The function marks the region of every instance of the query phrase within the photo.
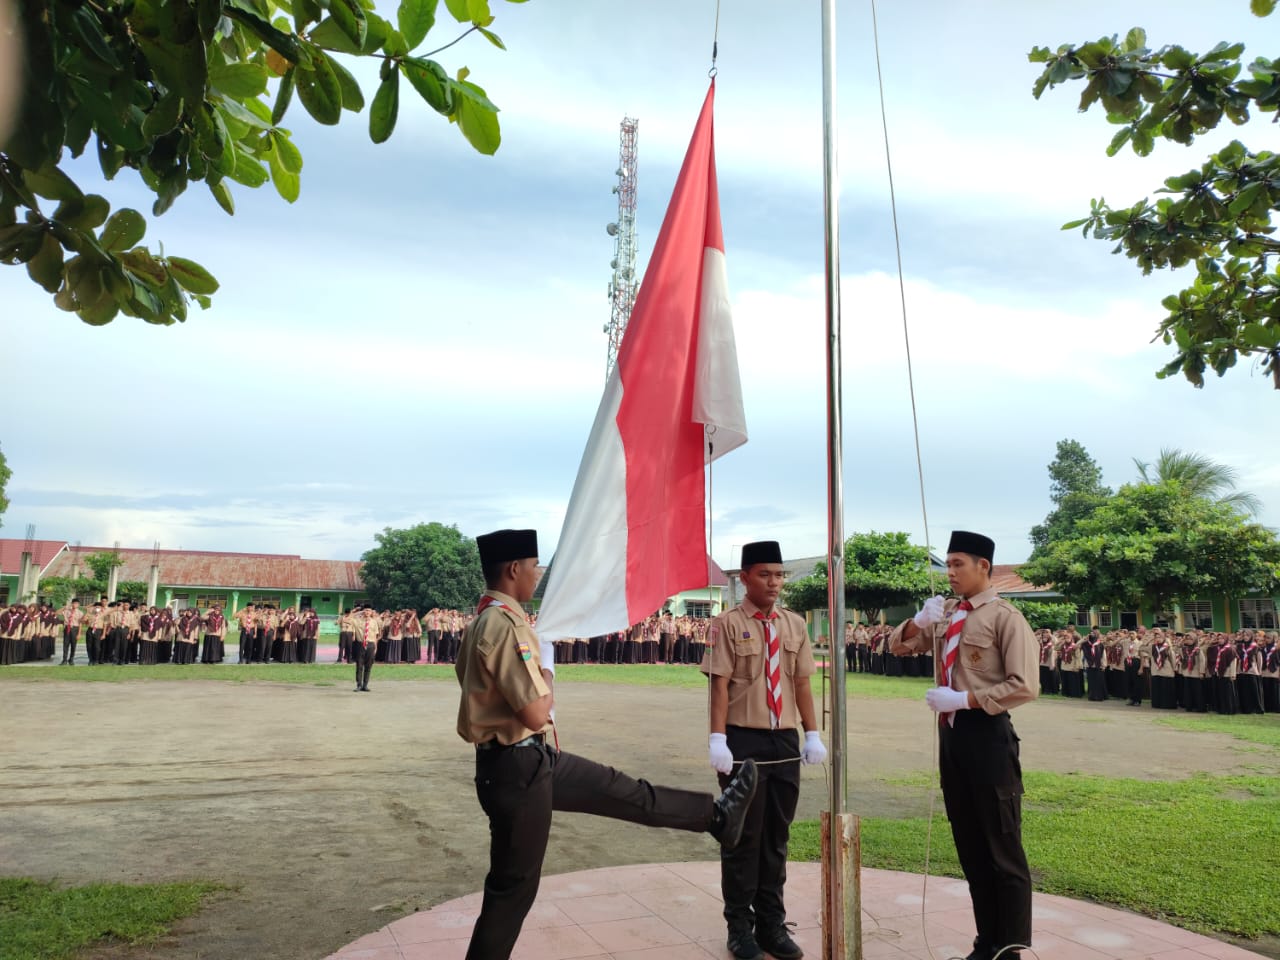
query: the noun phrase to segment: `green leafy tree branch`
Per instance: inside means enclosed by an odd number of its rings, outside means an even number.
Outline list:
[[[83,190],[63,168],[67,159],[93,150],[106,181],[131,168],[155,196],[151,215],[164,215],[191,183],[203,183],[227,215],[236,212],[232,184],[253,189],[270,181],[278,194],[292,204],[300,195],[303,158],[290,129],[281,125],[295,98],[314,121],[330,126],[365,107],[365,94],[343,59],[368,58],[381,61],[380,77],[369,108],[369,135],[376,144],[388,140],[397,124],[401,79],[484,155],[496,152],[501,139],[496,107],[463,66],[451,75],[434,56],[475,32],[501,48],[489,0],[444,0],[445,9],[466,31],[437,49],[419,53],[437,24],[439,0],[400,0],[393,21],[380,15],[372,0],[17,0],[19,26],[25,45],[22,101],[13,131],[0,146],[0,263],[25,266],[31,279],[53,296],[54,304],[93,325],[107,324],[121,313],[160,325],[186,320],[189,303],[208,308],[219,281],[198,262],[142,244],[149,226],[143,214]]]
[[[1146,275],[1157,269],[1195,268],[1192,284],[1161,301],[1167,313],[1154,334],[1176,352],[1156,376],[1163,378],[1179,373],[1200,388],[1207,368],[1222,376],[1242,358],[1255,358],[1280,390],[1280,274],[1276,267],[1280,244],[1274,236],[1273,217],[1280,203],[1280,157],[1270,150],[1252,150],[1236,139],[1194,169],[1168,178],[1156,193],[1168,195],[1118,207],[1095,198],[1088,216],[1065,224],[1063,229],[1081,228],[1084,236],[1116,243],[1113,251],[1131,258]],[[1243,43],[1219,43],[1202,55],[1178,45],[1148,48],[1145,30],[1135,27],[1122,39],[1112,35],[1089,43],[1033,48],[1029,60],[1045,66],[1032,88],[1035,97],[1060,84],[1083,82],[1079,111],[1101,105],[1109,123],[1120,126],[1106,151],[1113,156],[1127,144],[1140,156],[1149,156],[1159,138],[1187,145],[1225,120],[1242,127],[1256,114],[1275,115],[1280,103],[1280,60],[1257,57],[1245,67]],[[1252,11],[1261,18],[1273,14],[1277,0],[1251,0]]]

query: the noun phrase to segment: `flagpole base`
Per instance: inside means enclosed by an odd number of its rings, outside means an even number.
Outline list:
[[[822,917],[823,941],[822,960],[862,960],[862,944],[860,890],[860,820],[855,814],[823,811],[821,815],[821,828],[823,883],[823,908]]]

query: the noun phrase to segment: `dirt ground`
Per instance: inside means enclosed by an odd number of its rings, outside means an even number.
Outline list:
[[[52,683],[6,679],[0,692],[0,855],[3,873],[78,882],[210,879],[232,886],[149,951],[108,948],[96,956],[219,960],[317,958],[399,916],[480,889],[486,868],[487,828],[473,792],[472,750],[455,736],[456,687],[447,681],[380,682],[375,668],[371,694],[355,695],[347,685],[329,687],[217,682]],[[1150,708],[1046,700],[1023,707],[1015,714],[1026,769],[1168,779],[1196,771],[1280,774],[1280,755],[1228,737],[1179,731],[1157,724]],[[705,694],[695,690],[577,683],[558,689],[561,746],[657,782],[712,790],[715,781],[705,759]],[[882,783],[932,769],[932,720],[921,702],[864,700],[849,704],[850,798],[856,813],[909,816],[928,809],[929,788]],[[545,866],[546,874],[624,863],[714,859],[717,850],[709,837],[618,824],[580,815],[557,815]],[[823,768],[805,768],[799,816],[816,817],[827,793]]]

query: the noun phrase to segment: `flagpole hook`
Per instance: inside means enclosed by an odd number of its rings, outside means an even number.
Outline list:
[[[718,28],[720,12],[720,0],[717,0],[716,7],[715,25],[713,39],[713,45],[711,61],[711,65],[708,73],[708,77],[714,80],[718,73],[716,62],[718,54]]]

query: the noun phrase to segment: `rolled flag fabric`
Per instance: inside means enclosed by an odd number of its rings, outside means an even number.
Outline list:
[[[714,81],[706,98],[584,452],[539,613],[537,628],[541,640],[596,636],[625,628],[654,612],[668,596],[709,584],[705,513],[705,464],[746,443],[747,435],[728,292],[714,156],[713,111]]]

